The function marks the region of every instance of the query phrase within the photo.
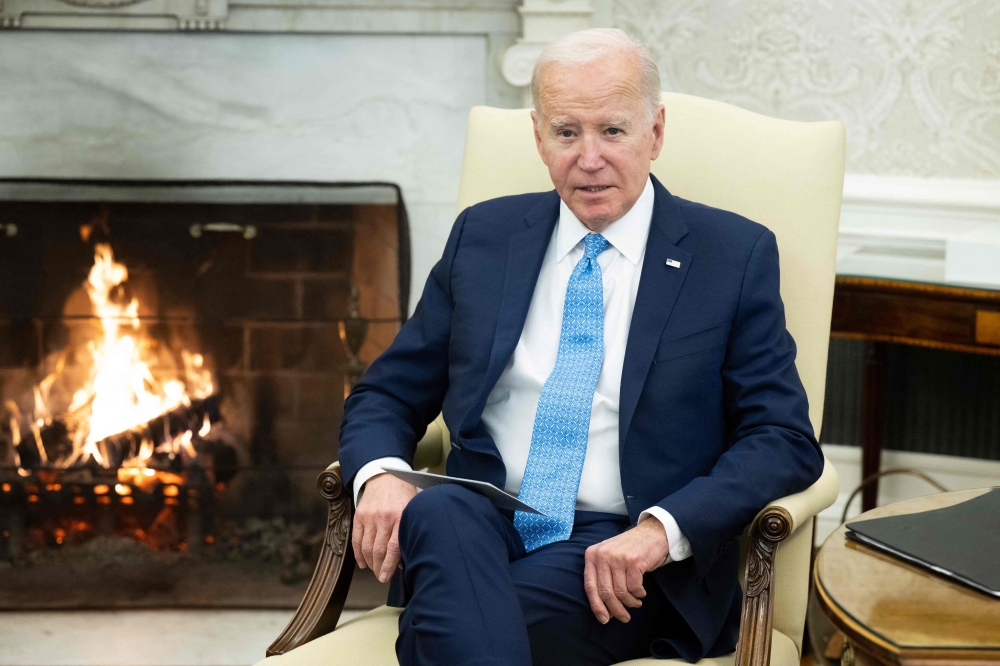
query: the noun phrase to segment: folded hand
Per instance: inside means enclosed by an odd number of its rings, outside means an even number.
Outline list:
[[[589,547],[585,554],[584,586],[594,614],[602,624],[606,624],[612,616],[627,623],[631,618],[625,607],[639,608],[646,593],[642,583],[644,574],[665,564],[669,551],[669,546],[663,526],[658,520],[649,519],[617,536]]]
[[[400,563],[400,552],[398,542],[399,523],[404,508],[417,492],[414,486],[388,474],[378,474],[365,483],[354,517],[352,544],[359,568],[371,568],[382,583],[388,581],[394,570]]]

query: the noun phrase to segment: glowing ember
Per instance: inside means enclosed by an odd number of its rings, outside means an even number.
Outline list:
[[[204,417],[203,424],[198,433],[199,436],[203,438],[207,436],[211,429],[211,423],[208,415],[206,414]]]

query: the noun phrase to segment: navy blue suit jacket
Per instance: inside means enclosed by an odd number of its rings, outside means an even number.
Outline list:
[[[681,631],[670,627],[669,643],[687,660],[731,651],[736,644],[742,595],[737,581],[738,536],[768,502],[809,487],[822,473],[823,459],[809,421],[806,396],[794,365],[795,345],[785,326],[776,240],[768,229],[737,215],[674,197],[653,177],[656,199],[627,345],[621,381],[619,442],[622,489],[633,524],[644,509],[657,504],[670,512],[691,544],[692,558],[658,568],[654,578],[688,625]],[[413,316],[404,324],[391,346],[372,364],[345,403],[339,455],[347,489],[364,463],[388,455],[412,461],[415,446],[429,422],[442,412],[454,445],[447,462],[448,475],[483,480],[504,488],[506,467],[481,417],[488,396],[511,357],[520,337],[544,255],[559,216],[559,196],[554,191],[493,199],[468,208],[457,219],[440,260],[433,268]],[[680,262],[680,268],[666,266],[667,258]]]

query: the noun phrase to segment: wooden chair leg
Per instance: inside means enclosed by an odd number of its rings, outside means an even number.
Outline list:
[[[746,562],[746,576],[745,593],[742,611],[740,632],[736,651],[735,666],[769,666],[770,661],[773,618],[774,592],[774,563],[777,546],[791,534],[792,518],[786,510],[780,507],[770,507],[759,515],[751,531]]]
[[[291,621],[281,634],[266,651],[267,657],[283,654],[299,646],[334,630],[342,612],[355,567],[354,551],[350,545],[353,511],[348,493],[344,490],[339,463],[335,463],[318,476],[319,493],[330,503],[326,533],[318,563],[304,597]]]

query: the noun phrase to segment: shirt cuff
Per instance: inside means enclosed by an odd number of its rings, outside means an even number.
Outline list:
[[[684,560],[691,556],[691,548],[688,540],[681,532],[673,516],[666,510],[658,506],[653,506],[642,512],[638,519],[638,524],[649,518],[655,518],[662,524],[668,540],[669,554],[666,563]]]
[[[358,500],[360,492],[366,482],[371,478],[380,474],[384,473],[383,466],[395,469],[406,470],[412,470],[412,467],[402,459],[397,457],[383,457],[366,463],[355,475],[354,484],[354,506],[357,507]]]

